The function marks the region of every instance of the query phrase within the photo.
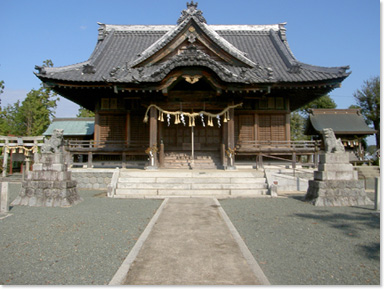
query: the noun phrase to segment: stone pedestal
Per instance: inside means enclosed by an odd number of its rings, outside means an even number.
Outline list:
[[[77,181],[71,180],[71,172],[67,171],[67,166],[64,162],[64,155],[61,153],[42,153],[37,156],[35,164],[33,166],[33,171],[28,172],[26,179],[22,183],[22,187],[20,195],[12,202],[12,205],[22,205],[48,207],[65,207],[74,205],[82,201],[76,190]]]
[[[367,196],[365,191],[364,182],[358,179],[358,173],[354,171],[353,167],[349,162],[349,154],[346,152],[342,152],[338,153],[326,153],[320,156],[320,160],[318,170],[314,172],[314,180],[309,180],[309,185],[305,200],[310,202],[317,206],[348,206],[369,205],[373,205],[373,203]]]

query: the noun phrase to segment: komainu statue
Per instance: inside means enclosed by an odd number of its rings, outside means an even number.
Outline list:
[[[323,138],[325,146],[325,152],[328,153],[340,153],[345,152],[345,149],[342,143],[340,137],[338,140],[335,136],[333,129],[329,128],[326,128],[322,130]]]
[[[64,130],[62,129],[54,129],[51,137],[49,140],[45,139],[44,141],[44,145],[41,148],[41,152],[44,153],[59,153],[61,152],[61,148],[63,145],[63,134]]]

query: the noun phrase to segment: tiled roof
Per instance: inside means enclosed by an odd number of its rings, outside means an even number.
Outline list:
[[[308,127],[306,131],[308,135],[320,134],[324,128],[332,128],[335,134],[350,135],[363,135],[374,134],[376,131],[373,129],[369,128],[361,114],[359,110],[355,109],[311,109],[309,116],[309,120]]]
[[[94,134],[94,118],[57,118],[53,120],[53,121],[47,129],[42,135],[48,136],[52,135],[54,129],[64,129],[63,136],[88,136]]]
[[[98,42],[89,60],[82,63],[57,68],[37,67],[39,71],[36,75],[46,81],[50,79],[72,82],[93,82],[126,83],[157,82],[168,73],[155,73],[161,70],[167,69],[171,70],[177,66],[181,66],[180,57],[176,56],[160,64],[139,66],[145,61],[171,42],[190,23],[200,28],[211,41],[242,64],[238,66],[217,61],[201,52],[197,52],[201,57],[189,65],[205,66],[215,71],[224,82],[245,83],[288,83],[334,81],[340,82],[350,74],[346,72],[349,67],[335,67],[331,68],[315,66],[302,63],[295,59],[287,43],[285,24],[267,25],[208,25],[200,20],[194,13],[188,12],[181,20],[180,25],[110,25],[100,24]]]

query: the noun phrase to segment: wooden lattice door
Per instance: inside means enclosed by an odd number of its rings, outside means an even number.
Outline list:
[[[259,115],[259,120],[258,125],[259,123],[258,134],[258,140],[263,141],[286,141],[286,130],[285,132],[286,120],[285,115],[280,114],[278,115]]]

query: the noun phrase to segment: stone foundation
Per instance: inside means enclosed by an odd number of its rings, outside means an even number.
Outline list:
[[[112,176],[115,169],[77,169],[71,168],[72,179],[77,181],[77,189],[107,190],[108,185],[111,183]]]
[[[67,172],[67,165],[64,164],[64,158],[62,153],[43,153],[38,155],[36,162],[33,166],[33,171],[27,173],[26,180],[22,182],[22,188],[20,194],[12,203],[12,205],[22,205],[46,207],[65,207],[74,205],[82,201],[77,192],[77,182],[71,179],[71,172]]]
[[[309,186],[304,200],[309,201],[316,206],[348,206],[373,205],[373,202],[367,197],[363,181],[358,179],[358,173],[354,171],[353,167],[349,162],[349,155],[345,152],[339,153],[326,153],[320,156],[320,162],[318,167],[318,171],[314,171],[314,180],[309,180]]]
[[[365,190],[363,181],[359,180],[331,180],[325,181],[313,180],[309,180],[309,186],[305,200],[312,202],[315,206],[344,206],[367,205],[372,205],[373,203],[367,196]]]

